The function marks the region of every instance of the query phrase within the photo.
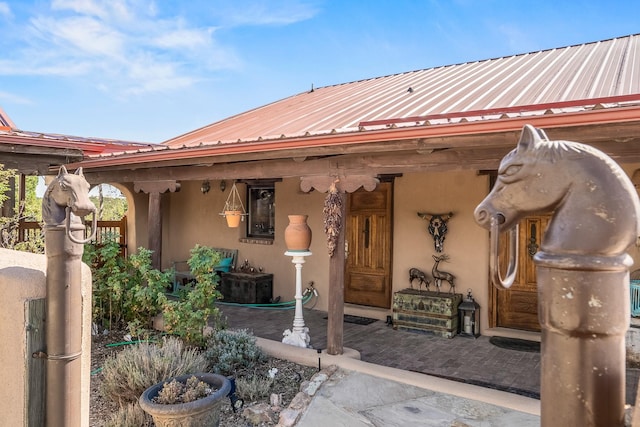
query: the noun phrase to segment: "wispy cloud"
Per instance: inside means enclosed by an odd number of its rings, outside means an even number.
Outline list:
[[[218,14],[225,22],[228,26],[271,25],[286,25],[306,20],[311,18],[319,12],[319,8],[312,1],[284,0],[277,1],[259,0],[241,1],[227,0],[216,3],[216,9]]]
[[[516,25],[508,23],[497,26],[498,33],[502,35],[508,47],[515,53],[521,53],[531,51],[536,49],[535,45],[528,34],[523,29]]]
[[[4,102],[5,101],[6,101],[17,104],[28,105],[32,104],[32,101],[29,99],[9,92],[1,91],[0,92],[0,101]]]
[[[80,78],[92,85],[116,96],[125,96],[153,92],[163,92],[185,88],[212,75],[212,71],[238,68],[242,62],[235,47],[222,45],[216,38],[216,31],[223,25],[227,27],[242,25],[284,25],[306,19],[313,15],[314,9],[296,1],[274,2],[279,6],[269,7],[261,0],[242,5],[230,1],[226,10],[237,12],[225,16],[234,18],[230,21],[217,16],[218,22],[202,22],[197,10],[191,17],[183,15],[173,16],[170,12],[159,9],[165,4],[147,0],[52,0],[49,7],[30,16],[15,18],[10,26],[0,28],[0,48],[5,52],[0,62],[0,75],[46,75]],[[7,3],[0,1],[0,16],[11,17],[12,12]]]
[[[8,17],[12,17],[12,13],[9,4],[5,2],[0,2],[0,16]]]

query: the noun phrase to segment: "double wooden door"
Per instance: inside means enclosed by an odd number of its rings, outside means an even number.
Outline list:
[[[518,267],[514,284],[507,290],[499,290],[492,285],[490,293],[492,302],[492,326],[533,331],[541,331],[538,316],[538,301],[536,272],[533,257],[537,251],[550,218],[549,214],[527,217],[520,222],[518,238],[519,242]],[[508,252],[507,237],[503,234],[500,241],[501,252],[500,257],[500,266],[506,266],[508,262],[507,257]]]
[[[392,182],[382,182],[371,192],[361,189],[348,195],[345,224],[345,245],[346,255],[344,301],[348,303],[385,308],[391,308],[392,223]]]

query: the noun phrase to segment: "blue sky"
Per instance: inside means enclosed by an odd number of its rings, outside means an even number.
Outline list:
[[[315,87],[325,86],[408,71],[571,45],[640,33],[640,5],[639,1],[521,0],[193,0],[0,0],[0,105],[20,129],[24,130],[149,142],[160,142],[210,123]]]

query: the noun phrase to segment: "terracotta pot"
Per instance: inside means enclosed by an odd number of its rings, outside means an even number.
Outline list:
[[[284,232],[284,238],[288,251],[296,251],[305,252],[309,250],[312,234],[311,230],[307,224],[308,215],[288,215],[289,223]]]
[[[143,410],[151,415],[157,427],[215,427],[219,426],[220,412],[223,401],[228,395],[231,389],[231,383],[229,379],[221,375],[208,373],[185,374],[150,387],[144,391],[139,400],[140,405]],[[165,383],[175,379],[184,383],[191,375],[217,389],[216,392],[206,397],[192,402],[176,404],[161,404],[153,402]]]
[[[241,219],[242,213],[241,211],[225,211],[225,217],[227,221],[228,226],[231,228],[237,228],[239,225]]]

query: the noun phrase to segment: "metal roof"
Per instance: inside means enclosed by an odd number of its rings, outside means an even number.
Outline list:
[[[285,138],[336,134],[379,129],[386,127],[449,124],[456,122],[494,120],[519,116],[566,113],[601,108],[614,108],[640,104],[640,34],[511,56],[420,70],[313,89],[228,118],[166,141],[163,148],[195,147],[213,144],[235,144],[241,142],[280,140]],[[147,149],[157,151],[160,147]]]

